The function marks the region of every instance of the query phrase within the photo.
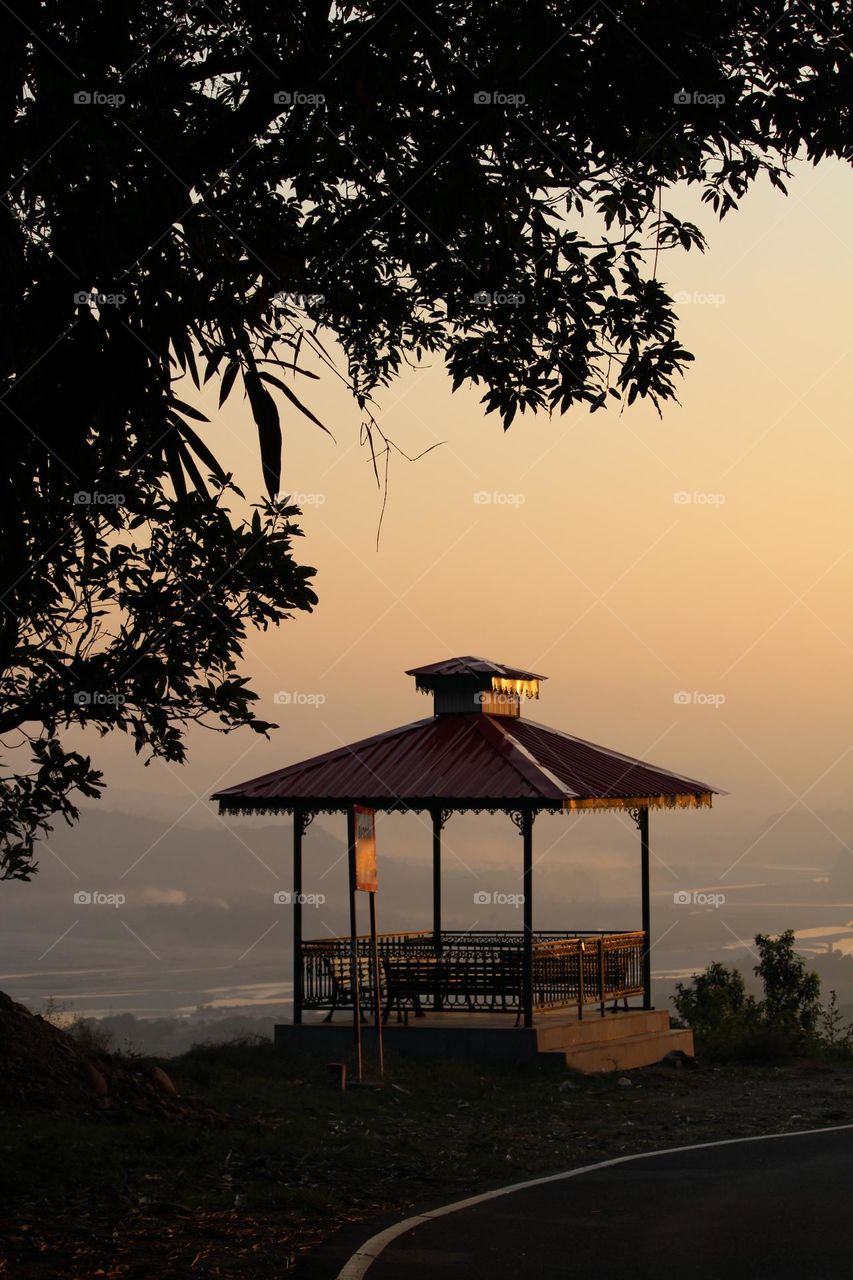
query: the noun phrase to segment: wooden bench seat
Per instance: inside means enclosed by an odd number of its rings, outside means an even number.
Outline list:
[[[435,955],[423,951],[409,954],[388,954],[383,957],[382,964],[386,994],[382,1019],[386,1021],[392,1009],[397,1010],[398,1020],[408,1011],[413,1011],[417,1017],[423,1016],[424,1002],[437,1009],[457,1007],[460,1001],[470,1010],[485,1003],[490,1010],[504,1010],[519,1007],[521,988],[521,956],[507,951],[484,953],[471,947],[470,952]]]
[[[338,1008],[352,1008],[354,1004],[352,988],[352,961],[349,955],[332,954],[324,958],[331,979],[332,991],[332,1006],[324,1021],[331,1022],[334,1014]],[[370,959],[363,956],[358,958],[358,983],[361,1018],[373,1016],[371,1008],[373,987],[372,966]]]

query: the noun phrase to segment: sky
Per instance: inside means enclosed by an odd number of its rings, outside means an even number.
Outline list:
[[[285,433],[284,488],[302,496],[305,539],[295,544],[299,557],[317,567],[318,608],[248,643],[245,664],[266,713],[283,726],[270,740],[193,733],[190,764],[183,771],[139,770],[131,752],[110,741],[106,772],[122,802],[180,807],[215,788],[428,713],[403,670],[456,653],[480,654],[546,673],[541,700],[527,712],[552,725],[714,782],[732,794],[712,820],[729,840],[733,812],[772,812],[794,801],[816,808],[847,805],[850,766],[851,529],[850,502],[853,450],[849,386],[853,253],[849,225],[853,175],[843,165],[801,168],[787,198],[763,186],[721,225],[691,196],[680,206],[700,219],[711,243],[706,255],[677,251],[664,259],[660,272],[681,299],[682,339],[697,358],[680,386],[680,405],[667,405],[660,419],[650,406],[518,419],[506,434],[496,416],[482,413],[475,391],[452,392],[439,362],[405,374],[379,401],[382,428],[410,455],[443,441],[417,463],[395,458],[380,548],[374,548],[380,504],[366,448],[358,443],[359,414],[342,385],[302,382],[303,395],[336,435],[336,443],[291,411]],[[243,402],[233,397],[211,431],[211,441],[250,495],[261,489],[255,435]],[[199,401],[213,415],[215,390]],[[288,706],[274,702],[279,691],[293,695]]]
[[[710,886],[739,886],[765,882],[769,868],[802,866],[819,877],[848,854],[853,834],[851,704],[853,435],[850,398],[853,174],[839,163],[799,168],[788,197],[760,185],[722,225],[689,191],[670,203],[705,229],[709,251],[665,255],[659,272],[678,299],[682,341],[697,358],[660,418],[649,405],[518,418],[505,434],[496,415],[484,415],[475,390],[453,393],[439,361],[408,371],[377,400],[381,428],[410,456],[439,444],[415,463],[394,457],[380,545],[375,547],[381,500],[359,432],[359,411],[332,376],[299,387],[335,440],[287,409],[283,489],[299,496],[305,538],[294,544],[298,559],[316,567],[317,610],[248,641],[244,660],[263,715],[282,725],[271,738],[191,732],[189,764],[143,768],[120,738],[87,743],[110,786],[99,809],[145,820],[147,849],[111,850],[119,878],[143,891],[193,893],[181,870],[180,831],[234,827],[207,802],[213,790],[431,713],[404,669],[456,654],[477,654],[549,676],[525,716],[708,782],[727,792],[709,812],[653,815],[653,888],[660,897]],[[544,883],[570,898],[579,874],[594,874],[585,899],[630,896],[637,856],[635,836],[619,818],[554,819],[542,837]],[[215,418],[207,439],[251,498],[262,489],[255,434],[246,406],[234,396],[218,414],[213,389],[193,401]],[[503,875],[518,867],[519,842],[512,824],[465,818],[448,837],[451,859]],[[36,914],[43,895],[76,886],[60,832],[45,853],[42,876],[15,891],[14,910]],[[426,864],[429,835],[417,819],[393,818],[380,828],[380,858]],[[234,869],[204,892],[229,896],[229,877],[271,884],[252,854],[253,824],[243,822]],[[741,911],[715,926],[719,948],[747,938],[757,915]],[[51,950],[51,963],[86,965],[85,937]],[[78,851],[105,838],[90,806],[83,813]],[[804,888],[798,926],[813,926]],[[167,863],[156,861],[166,833],[174,851]],[[852,907],[833,923],[846,928]]]

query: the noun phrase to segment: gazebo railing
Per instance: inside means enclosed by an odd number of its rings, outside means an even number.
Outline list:
[[[542,1009],[576,1004],[581,1012],[585,1005],[600,1004],[603,1010],[606,1003],[644,994],[643,965],[644,937],[642,932],[590,935],[544,942],[535,945],[533,965],[534,1007]]]
[[[384,1015],[414,1011],[519,1012],[522,1006],[523,934],[519,931],[442,931],[438,949],[432,931],[378,935],[380,997]],[[576,1006],[580,1018],[586,1005],[600,1004],[602,1014],[607,1003],[643,995],[643,932],[602,932],[536,931],[533,937],[533,1007],[540,1010]],[[329,1010],[329,1020],[336,1010],[353,1008],[351,942],[347,937],[302,942],[303,1008]],[[360,935],[356,940],[360,1004],[366,1013],[374,1008],[375,990],[370,937]]]
[[[302,942],[303,1009],[323,1009],[352,1008],[351,973],[351,938],[332,937]],[[433,934],[427,931],[379,934],[377,939],[381,969],[387,955],[418,949],[433,951]],[[361,1004],[366,1008],[373,1008],[373,985],[371,942],[370,935],[360,935],[355,939],[359,963],[359,984]],[[380,975],[380,990],[383,982]]]

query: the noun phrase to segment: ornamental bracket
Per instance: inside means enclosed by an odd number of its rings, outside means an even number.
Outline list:
[[[535,811],[531,809],[525,809],[521,810],[508,810],[508,815],[521,833],[523,834],[528,824],[532,827],[535,816]]]

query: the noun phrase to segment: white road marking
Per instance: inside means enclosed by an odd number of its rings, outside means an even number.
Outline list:
[[[634,1161],[698,1150],[742,1143],[812,1135],[853,1129],[853,1123],[824,1128],[737,1138],[670,1148],[614,1158],[583,1167],[514,1184],[451,1203],[401,1221],[372,1236],[350,1258],[338,1274],[337,1280],[362,1280],[371,1265],[390,1243],[402,1235],[427,1222],[494,1199],[530,1188],[573,1178],[588,1173]]]

